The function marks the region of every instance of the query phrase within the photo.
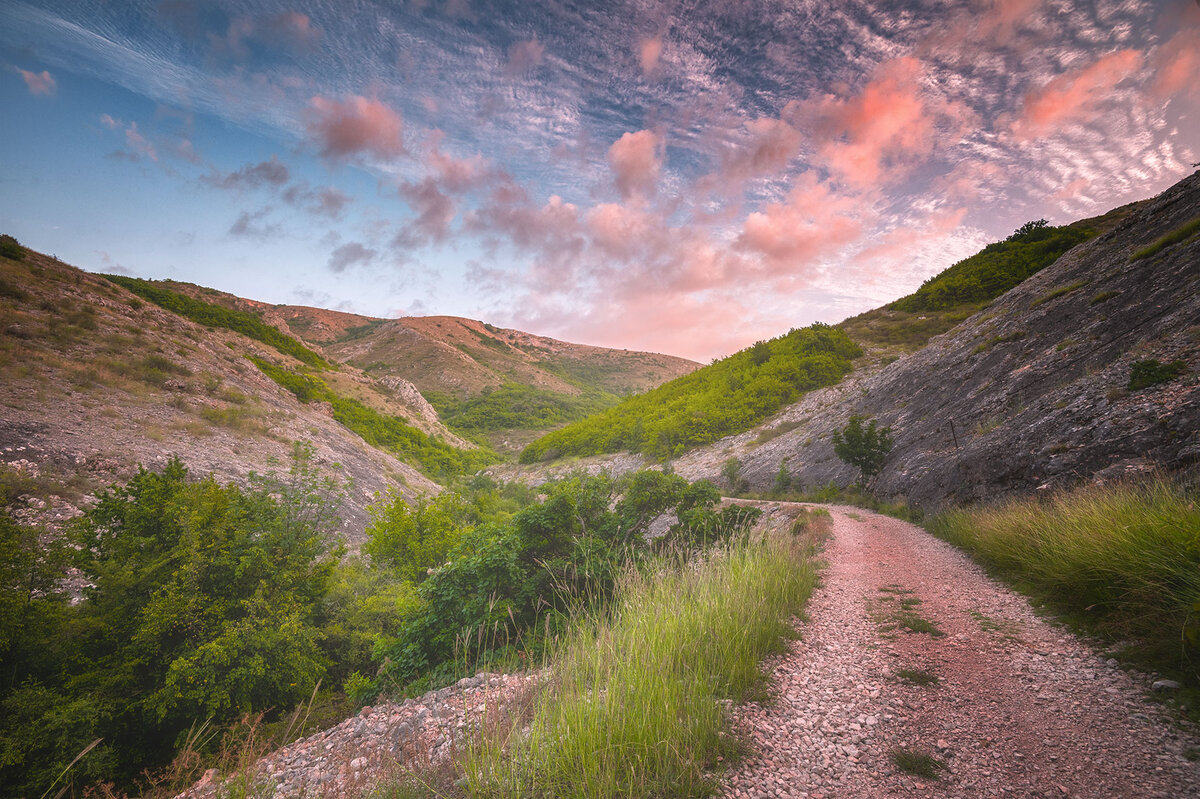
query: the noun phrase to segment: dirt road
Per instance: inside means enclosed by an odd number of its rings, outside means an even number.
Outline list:
[[[1200,760],[1200,736],[1167,720],[1158,705],[1147,700],[1148,680],[1126,673],[1072,634],[1037,617],[1025,599],[988,578],[959,551],[910,524],[855,508],[833,507],[833,535],[823,555],[829,564],[790,652],[773,662],[773,702],[744,705],[736,711],[736,724],[752,743],[753,753],[725,776],[725,796],[872,799],[876,797],[1090,797],[1096,799],[1151,797],[1200,797]],[[895,757],[914,754],[912,766],[930,768],[939,778],[916,776],[897,767]]]

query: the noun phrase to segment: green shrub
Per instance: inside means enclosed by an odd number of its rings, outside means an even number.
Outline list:
[[[866,418],[860,415],[852,415],[844,429],[832,431],[832,442],[835,453],[842,461],[859,469],[860,473],[859,485],[865,487],[872,478],[879,473],[893,445],[890,427],[877,427],[874,419],[864,426]]]
[[[1087,285],[1088,281],[1082,280],[1070,284],[1058,287],[1031,302],[1030,307],[1036,307]]]
[[[1095,305],[1103,303],[1119,295],[1122,292],[1113,290],[1099,292],[1091,298],[1090,305]]]
[[[1130,378],[1126,389],[1136,391],[1151,386],[1171,381],[1180,375],[1186,367],[1186,363],[1182,359],[1164,364],[1154,359],[1134,361],[1131,365]]]
[[[16,238],[7,234],[0,234],[0,256],[14,260],[24,260],[27,253],[26,249],[20,245]]]
[[[331,368],[329,363],[317,353],[259,319],[256,315],[201,301],[156,285],[152,281],[117,275],[101,275],[106,279],[151,302],[201,325],[231,330],[268,345],[279,351],[311,366],[322,368]]]
[[[808,391],[836,383],[852,369],[851,361],[863,352],[843,331],[819,323],[761,344],[757,356],[752,347],[639,395],[628,397],[615,406],[539,438],[522,451],[520,462],[529,463],[565,455],[588,455],[622,451],[641,452],[664,460],[687,450],[748,429]],[[762,351],[771,353],[764,360]]]

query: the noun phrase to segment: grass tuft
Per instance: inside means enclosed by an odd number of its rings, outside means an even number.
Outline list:
[[[926,670],[916,669],[899,669],[894,673],[897,678],[915,685],[924,686],[936,686],[939,682],[939,677],[932,673]]]
[[[739,545],[690,562],[665,565],[653,573],[626,572],[612,614],[583,623],[554,658],[553,680],[524,718],[515,718],[468,756],[464,765],[472,794],[485,796],[626,797],[669,797],[702,795],[712,792],[711,770],[738,754],[738,744],[729,734],[721,700],[737,701],[751,694],[761,683],[760,658],[780,650],[791,631],[789,619],[799,611],[814,586],[814,573],[796,539],[789,535]]]
[[[929,779],[935,780],[940,779],[940,772],[947,770],[947,765],[942,761],[928,754],[904,748],[895,748],[890,753],[890,758],[894,765],[901,771]]]
[[[1129,259],[1131,263],[1154,255],[1166,248],[1189,239],[1200,234],[1200,217],[1196,217],[1173,231],[1161,237],[1152,244],[1133,253]]]

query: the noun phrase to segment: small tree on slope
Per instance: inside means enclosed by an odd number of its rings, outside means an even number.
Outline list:
[[[887,456],[893,445],[890,427],[878,427],[873,419],[865,426],[866,418],[860,415],[852,415],[844,429],[833,431],[832,438],[835,454],[846,463],[860,469],[860,484],[865,488],[869,480],[879,473]]]

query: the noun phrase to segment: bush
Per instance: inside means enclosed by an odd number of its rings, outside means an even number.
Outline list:
[[[20,245],[16,238],[7,234],[0,234],[0,256],[14,260],[24,260],[27,253],[26,249]]]
[[[833,431],[832,440],[835,454],[846,463],[860,470],[860,485],[866,487],[871,478],[879,473],[893,444],[890,427],[877,428],[874,420],[864,427],[865,417],[852,414],[845,429]]]
[[[767,654],[781,651],[791,631],[789,619],[800,611],[815,583],[814,572],[790,536],[754,542],[744,541],[693,562],[660,562],[652,571],[624,570],[611,614],[601,611],[579,622],[552,656],[553,683],[535,699],[527,717],[503,722],[466,758],[465,771],[472,794],[498,797],[689,796],[709,795],[713,790],[712,764],[735,753],[721,700],[742,701],[764,680],[758,663]]]
[[[1186,366],[1185,361],[1179,360],[1164,364],[1154,359],[1134,361],[1131,365],[1130,379],[1126,388],[1131,391],[1135,391],[1172,380],[1181,374]]]

